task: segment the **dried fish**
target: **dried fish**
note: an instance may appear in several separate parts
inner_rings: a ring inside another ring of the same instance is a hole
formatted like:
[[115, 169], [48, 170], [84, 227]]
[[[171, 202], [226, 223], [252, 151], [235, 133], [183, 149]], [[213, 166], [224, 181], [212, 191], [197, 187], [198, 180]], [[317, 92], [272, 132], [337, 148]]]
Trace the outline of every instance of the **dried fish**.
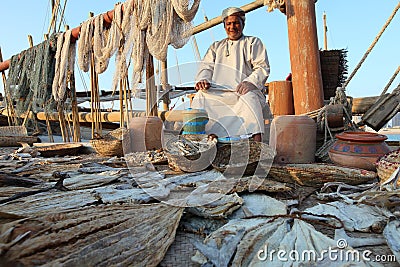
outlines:
[[12, 154], [29, 154], [32, 156], [30, 157], [35, 157], [39, 155], [40, 154], [36, 148], [32, 147], [27, 143], [19, 143], [23, 146], [19, 148]]
[[[327, 191], [333, 186], [338, 185], [338, 189], [334, 192], [330, 193], [318, 193], [317, 195], [319, 199], [326, 200], [341, 200], [349, 204], [358, 204], [362, 203], [367, 204], [373, 206], [377, 206], [382, 207], [381, 211], [396, 212], [396, 208], [400, 205], [400, 189], [394, 190], [386, 186], [380, 187], [378, 183], [367, 185], [360, 185], [356, 187], [352, 187], [345, 184], [340, 184], [330, 183], [322, 187], [323, 191]], [[345, 191], [341, 191], [342, 188], [350, 190]]]
[[11, 225], [15, 227], [14, 231], [15, 235], [31, 231], [31, 235], [8, 249], [3, 258], [17, 266], [112, 266], [116, 265], [123, 266], [157, 266], [163, 258], [168, 248], [174, 240], [176, 231], [183, 209], [159, 203], [144, 205], [105, 205], [88, 207], [53, 213], [33, 218]]
[[319, 204], [313, 207], [306, 209], [305, 212], [307, 212], [318, 215], [333, 215], [340, 219], [343, 223], [346, 230], [353, 231], [369, 232], [372, 231], [377, 233], [382, 232], [384, 225], [386, 224], [387, 218], [383, 212], [378, 208], [371, 206], [363, 204], [354, 205], [350, 205], [339, 201], [329, 203], [325, 204]]
[[400, 263], [400, 222], [397, 218], [397, 220], [393, 220], [389, 221], [384, 230], [383, 233], [389, 247], [395, 256], [398, 263]]
[[92, 189], [87, 189], [81, 190], [62, 192], [58, 191], [48, 191], [41, 193], [25, 197], [16, 201], [11, 202], [0, 205], [2, 212], [6, 212], [11, 213], [18, 215], [25, 216], [31, 216], [47, 214], [50, 212], [54, 212], [61, 211], [69, 209], [81, 207], [96, 203], [97, 199], [91, 195]]
[[166, 149], [169, 153], [177, 155], [186, 156], [193, 155], [204, 152], [205, 151], [216, 144], [216, 139], [210, 139], [206, 137], [204, 139], [198, 140], [189, 140], [182, 136], [176, 136], [178, 137], [174, 137], [168, 141], [166, 145]]
[[275, 199], [264, 194], [256, 193], [250, 193], [252, 194], [246, 193], [248, 194], [241, 195], [243, 202], [242, 206], [232, 214], [229, 218], [232, 219], [236, 219], [248, 217], [253, 216], [263, 215], [267, 216], [287, 214], [287, 206], [283, 203]]
[[94, 162], [86, 162], [88, 163], [83, 163], [78, 170], [78, 172], [91, 174], [95, 173], [99, 173], [109, 171], [119, 171], [122, 169], [127, 169], [125, 168], [115, 168], [111, 167], [101, 164]]
[[141, 188], [123, 188], [119, 186], [107, 186], [94, 189], [91, 193], [92, 196], [104, 203], [109, 203], [113, 204], [118, 203], [132, 203], [137, 204], [144, 203], [148, 203], [155, 200], [162, 200], [169, 196], [170, 191], [166, 188], [161, 186], [156, 188], [155, 187], [143, 189]]
[[265, 219], [260, 219], [256, 219], [240, 220], [232, 220], [220, 228], [205, 239], [203, 243], [199, 243], [198, 241], [195, 241], [194, 244], [199, 251], [197, 254], [203, 255], [203, 258], [199, 255], [195, 255], [192, 260], [200, 264], [206, 264], [207, 262], [198, 262], [198, 260], [202, 260], [205, 256], [210, 262], [216, 266], [228, 266], [231, 259], [235, 252], [236, 247], [242, 239], [243, 235], [250, 229], [256, 228], [261, 224], [265, 222]]
[[64, 186], [72, 190], [86, 189], [100, 187], [118, 180], [118, 179], [124, 175], [120, 170], [115, 171], [115, 170], [96, 173], [90, 174], [84, 173], [80, 173], [78, 169], [78, 172], [68, 172], [69, 177], [64, 180]]
[[241, 206], [244, 200], [235, 193], [227, 195], [221, 194], [221, 198], [201, 206], [191, 207], [188, 208], [188, 212], [202, 217], [209, 218], [226, 218]]
[[347, 244], [352, 247], [355, 248], [359, 247], [370, 246], [381, 245], [386, 244], [386, 240], [382, 237], [371, 237], [361, 238], [351, 237], [346, 234], [345, 229], [341, 228], [337, 229], [335, 229], [335, 236], [334, 238], [337, 242], [342, 239], [342, 240], [346, 240]]

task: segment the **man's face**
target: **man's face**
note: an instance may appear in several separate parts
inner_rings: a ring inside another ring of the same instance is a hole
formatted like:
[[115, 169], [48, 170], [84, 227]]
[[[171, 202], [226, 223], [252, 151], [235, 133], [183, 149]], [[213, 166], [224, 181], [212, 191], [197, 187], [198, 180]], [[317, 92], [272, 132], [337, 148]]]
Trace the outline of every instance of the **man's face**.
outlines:
[[242, 35], [243, 29], [243, 25], [244, 27], [242, 20], [237, 16], [229, 16], [225, 19], [224, 24], [225, 30], [227, 34], [229, 40], [238, 40]]

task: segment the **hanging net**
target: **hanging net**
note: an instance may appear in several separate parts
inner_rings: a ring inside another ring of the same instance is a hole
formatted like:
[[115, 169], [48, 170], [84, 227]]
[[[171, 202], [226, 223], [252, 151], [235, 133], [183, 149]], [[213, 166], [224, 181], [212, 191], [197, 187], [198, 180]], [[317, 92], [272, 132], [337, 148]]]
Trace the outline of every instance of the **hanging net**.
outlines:
[[[192, 33], [193, 26], [191, 22], [196, 14], [199, 6], [200, 0], [129, 0], [122, 4], [117, 4], [114, 9], [113, 19], [110, 27], [105, 27], [102, 14], [84, 22], [81, 26], [80, 38], [78, 42], [78, 59], [79, 67], [86, 73], [89, 69], [89, 65], [91, 53], [94, 53], [95, 64], [97, 73], [103, 73], [107, 67], [109, 59], [115, 55], [116, 67], [112, 89], [115, 90], [119, 82], [127, 78], [129, 66], [132, 66], [133, 73], [131, 83], [131, 87], [135, 89], [145, 69], [145, 63], [148, 52], [157, 59], [161, 61], [166, 61], [168, 45], [171, 45], [176, 48], [181, 48], [187, 43]], [[122, 5], [124, 8], [122, 13]]]
[[22, 52], [11, 59], [6, 88], [15, 102], [17, 116], [29, 111], [38, 112], [42, 110], [49, 111], [55, 108], [55, 103], [64, 103], [68, 94], [67, 84], [74, 70], [76, 52], [78, 67], [85, 72], [89, 71], [91, 58], [94, 57], [95, 70], [97, 74], [103, 73], [107, 68], [111, 57], [115, 56], [116, 66], [112, 87], [114, 91], [119, 83], [128, 79], [128, 69], [132, 67], [131, 88], [136, 88], [145, 70], [145, 63], [149, 54], [161, 61], [166, 61], [168, 45], [178, 48], [183, 47], [188, 41], [192, 33], [193, 26], [191, 22], [198, 9], [200, 0], [128, 0], [124, 4], [120, 3], [115, 5], [112, 23], [110, 27], [104, 24], [103, 14], [82, 22], [78, 47], [75, 41], [71, 43], [72, 35], [71, 29], [63, 33], [53, 34], [49, 40]]
[[13, 56], [11, 59], [6, 86], [6, 90], [10, 93], [15, 102], [16, 115], [20, 115], [29, 111], [38, 112], [45, 107], [50, 108], [52, 100], [52, 83], [55, 72], [55, 47], [50, 46], [56, 42], [56, 36], [52, 35], [49, 39], [27, 50], [23, 51], [18, 55]]

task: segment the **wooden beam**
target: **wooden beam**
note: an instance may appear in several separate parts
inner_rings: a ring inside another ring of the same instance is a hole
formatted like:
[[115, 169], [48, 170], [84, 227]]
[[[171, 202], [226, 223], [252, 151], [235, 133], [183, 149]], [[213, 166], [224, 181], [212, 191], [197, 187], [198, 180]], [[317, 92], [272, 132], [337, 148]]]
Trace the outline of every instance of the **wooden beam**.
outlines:
[[[164, 121], [183, 121], [183, 110], [175, 110], [171, 111], [159, 111], [158, 116]], [[120, 122], [120, 112], [101, 112], [100, 116], [101, 122]], [[80, 122], [92, 122], [94, 119], [90, 112], [79, 112], [78, 117]], [[58, 121], [59, 117], [57, 112], [53, 112], [48, 114], [48, 119], [51, 121]], [[133, 111], [133, 117], [142, 117], [147, 116], [146, 111]], [[36, 116], [38, 120], [45, 120], [46, 116], [45, 112], [39, 112]], [[72, 121], [72, 113], [66, 113], [64, 118], [68, 121]]]

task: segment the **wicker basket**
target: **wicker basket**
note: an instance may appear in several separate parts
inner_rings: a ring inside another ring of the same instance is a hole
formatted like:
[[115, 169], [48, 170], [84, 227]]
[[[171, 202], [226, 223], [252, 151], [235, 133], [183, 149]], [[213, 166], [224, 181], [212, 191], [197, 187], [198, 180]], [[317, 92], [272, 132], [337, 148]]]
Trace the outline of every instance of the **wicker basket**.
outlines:
[[67, 143], [63, 144], [55, 144], [45, 145], [35, 144], [36, 149], [40, 152], [40, 156], [45, 157], [64, 156], [68, 155], [71, 156], [76, 155], [80, 152], [79, 151], [83, 146], [82, 144], [78, 143]]
[[38, 137], [34, 136], [28, 136], [28, 134], [25, 126], [3, 126], [1, 127], [0, 128], [0, 147], [18, 147], [22, 144], [19, 143], [28, 143], [30, 146], [34, 143], [38, 142]]
[[230, 144], [225, 144], [218, 148], [217, 154], [212, 164], [214, 168], [224, 173], [224, 175], [253, 175], [257, 169], [258, 170], [262, 171], [264, 168], [258, 169], [257, 168], [260, 162], [264, 164], [261, 164], [266, 167], [272, 165], [273, 160], [275, 156], [275, 151], [268, 145], [264, 143], [253, 141], [244, 140], [244, 141], [237, 142]]
[[28, 136], [27, 130], [25, 126], [3, 126], [1, 127], [0, 128], [0, 136], [8, 136], [12, 137], [23, 136]]
[[[174, 142], [181, 137], [176, 137], [170, 139], [166, 144], [165, 154], [168, 160], [168, 164], [171, 169], [175, 171], [194, 172], [200, 171], [208, 168], [215, 157], [216, 153], [216, 147], [215, 143], [210, 143], [208, 148], [202, 152], [197, 153], [188, 155], [179, 155], [171, 152], [171, 146], [174, 146]], [[200, 134], [199, 135], [193, 134], [188, 135], [183, 135], [184, 138], [190, 141], [199, 141], [204, 140], [202, 139], [208, 135]]]
[[39, 138], [35, 136], [0, 136], [0, 147], [17, 147], [21, 146], [21, 143], [26, 143], [30, 145], [39, 141]]
[[127, 131], [123, 128], [119, 128], [109, 133], [102, 137], [97, 135], [94, 139], [90, 140], [90, 143], [97, 153], [103, 156], [116, 156], [120, 157], [123, 156], [123, 147], [122, 140]]
[[[379, 159], [378, 160], [376, 164], [377, 169], [377, 173], [380, 179], [380, 183], [382, 183], [389, 179], [389, 178], [398, 167], [400, 167], [400, 149], [397, 149], [386, 154]], [[400, 179], [397, 183], [397, 186], [400, 186]]]

